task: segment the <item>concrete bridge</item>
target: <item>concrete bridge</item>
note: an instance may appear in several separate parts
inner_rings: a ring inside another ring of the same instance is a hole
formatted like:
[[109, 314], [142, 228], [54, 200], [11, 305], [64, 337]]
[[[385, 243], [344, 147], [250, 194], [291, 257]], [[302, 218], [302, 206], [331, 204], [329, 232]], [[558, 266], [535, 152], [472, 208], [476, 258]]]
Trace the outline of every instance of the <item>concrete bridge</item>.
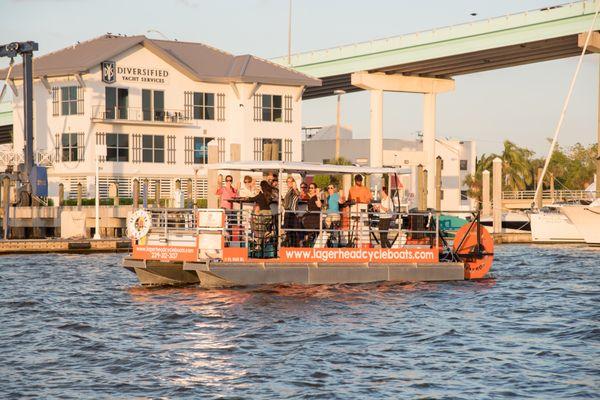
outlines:
[[[424, 100], [423, 125], [423, 141], [424, 157], [427, 161], [425, 167], [432, 177], [435, 168], [436, 94], [454, 90], [456, 82], [451, 78], [461, 75], [575, 56], [580, 54], [600, 0], [576, 2], [469, 23], [321, 50], [292, 54], [288, 64], [288, 57], [280, 57], [273, 61], [322, 79], [323, 86], [306, 89], [302, 99], [310, 99], [333, 95], [335, 90], [350, 92], [370, 90], [370, 129], [371, 143], [370, 158], [372, 166], [381, 166], [383, 159], [383, 91], [422, 93]], [[594, 32], [587, 52], [600, 52], [600, 33]], [[427, 204], [432, 208], [435, 204], [434, 179], [429, 179]], [[594, 31], [600, 29], [600, 18], [595, 22]]]

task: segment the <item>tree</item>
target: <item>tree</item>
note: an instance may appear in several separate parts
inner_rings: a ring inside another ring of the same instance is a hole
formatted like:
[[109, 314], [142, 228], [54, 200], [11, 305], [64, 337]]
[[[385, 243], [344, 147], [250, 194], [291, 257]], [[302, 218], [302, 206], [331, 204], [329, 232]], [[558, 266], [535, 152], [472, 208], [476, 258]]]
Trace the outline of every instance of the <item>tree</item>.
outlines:
[[[324, 190], [331, 182], [339, 188], [343, 180], [342, 175], [336, 175], [314, 175], [314, 183], [319, 187]], [[352, 165], [352, 163], [348, 160], [343, 157], [338, 157], [340, 158], [334, 160], [330, 160], [325, 164], [336, 165]]]

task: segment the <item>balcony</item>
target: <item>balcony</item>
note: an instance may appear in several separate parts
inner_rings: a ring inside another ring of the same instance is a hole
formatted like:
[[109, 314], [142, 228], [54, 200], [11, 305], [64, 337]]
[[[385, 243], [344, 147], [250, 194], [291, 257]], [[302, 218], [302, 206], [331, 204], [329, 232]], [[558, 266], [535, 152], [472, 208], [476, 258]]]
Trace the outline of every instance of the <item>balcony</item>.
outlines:
[[92, 121], [96, 122], [122, 124], [150, 125], [173, 126], [188, 126], [194, 124], [194, 120], [186, 116], [183, 110], [164, 109], [160, 110], [156, 110], [128, 107], [121, 107], [107, 108], [103, 105], [92, 107]]

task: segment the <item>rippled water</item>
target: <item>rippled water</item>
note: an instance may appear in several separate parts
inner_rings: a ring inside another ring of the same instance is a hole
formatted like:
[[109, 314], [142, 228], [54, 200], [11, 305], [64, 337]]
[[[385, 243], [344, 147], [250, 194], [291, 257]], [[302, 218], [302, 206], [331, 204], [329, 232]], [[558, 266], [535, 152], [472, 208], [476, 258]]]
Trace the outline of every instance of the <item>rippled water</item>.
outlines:
[[194, 287], [174, 289], [147, 289], [139, 287], [134, 275], [120, 267], [121, 255], [60, 255], [8, 256], [0, 257], [0, 398], [38, 397], [85, 398], [362, 398], [598, 398], [600, 394], [600, 250], [574, 246], [498, 246], [493, 279], [472, 282], [300, 287], [269, 287], [209, 291]]

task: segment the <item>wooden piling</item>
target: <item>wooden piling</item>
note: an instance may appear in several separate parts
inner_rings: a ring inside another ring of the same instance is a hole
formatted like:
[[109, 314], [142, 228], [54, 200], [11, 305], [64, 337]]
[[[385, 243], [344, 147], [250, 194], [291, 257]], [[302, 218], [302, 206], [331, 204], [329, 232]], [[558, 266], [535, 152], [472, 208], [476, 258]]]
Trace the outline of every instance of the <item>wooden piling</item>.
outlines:
[[502, 233], [502, 160], [497, 157], [493, 161], [493, 233]]
[[435, 197], [435, 206], [437, 211], [441, 211], [442, 189], [442, 158], [439, 156], [437, 156], [436, 159], [435, 183], [436, 190]]
[[140, 184], [139, 179], [135, 178], [133, 181], [133, 209], [137, 209], [139, 204], [140, 190]]

